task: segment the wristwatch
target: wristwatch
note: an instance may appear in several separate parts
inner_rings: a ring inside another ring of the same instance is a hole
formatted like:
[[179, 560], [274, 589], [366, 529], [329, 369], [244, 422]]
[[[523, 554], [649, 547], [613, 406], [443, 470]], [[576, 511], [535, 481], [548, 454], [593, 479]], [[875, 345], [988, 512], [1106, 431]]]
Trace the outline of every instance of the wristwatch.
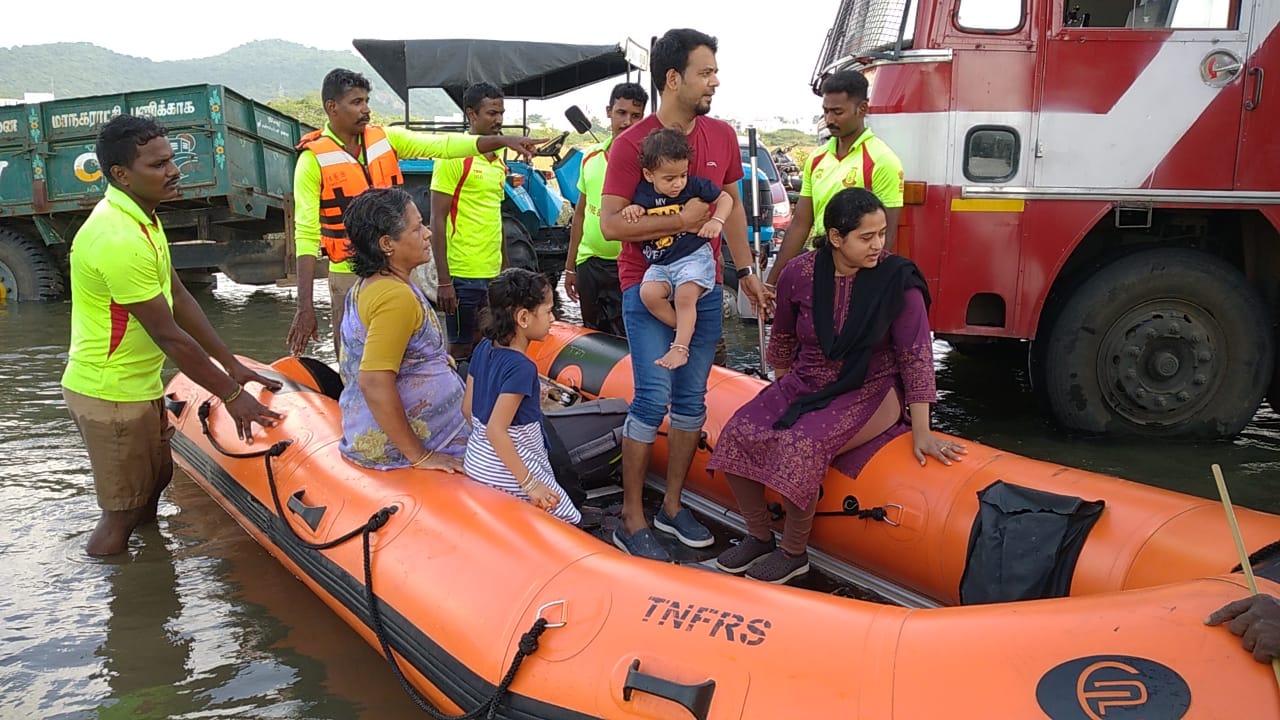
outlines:
[[751, 265], [744, 268], [740, 268], [736, 270], [736, 275], [738, 279], [742, 279], [754, 273], [754, 269]]

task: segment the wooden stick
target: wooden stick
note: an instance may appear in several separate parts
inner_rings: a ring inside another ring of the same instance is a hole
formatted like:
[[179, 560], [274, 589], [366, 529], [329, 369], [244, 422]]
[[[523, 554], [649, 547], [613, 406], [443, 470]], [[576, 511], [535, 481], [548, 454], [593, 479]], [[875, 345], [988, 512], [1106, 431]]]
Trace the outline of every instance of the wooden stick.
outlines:
[[[1258, 589], [1246, 549], [1221, 468], [1216, 462], [1211, 467], [1226, 514], [1237, 550], [1241, 561], [1241, 566], [1251, 595], [1258, 595]], [[1280, 685], [1280, 658], [1273, 658], [1271, 664], [1279, 687]]]

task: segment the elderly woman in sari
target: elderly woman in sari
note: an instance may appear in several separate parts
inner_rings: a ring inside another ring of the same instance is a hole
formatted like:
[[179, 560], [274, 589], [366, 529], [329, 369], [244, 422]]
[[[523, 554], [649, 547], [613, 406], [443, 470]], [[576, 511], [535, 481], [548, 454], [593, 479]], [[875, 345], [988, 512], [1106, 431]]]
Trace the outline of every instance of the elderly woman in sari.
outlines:
[[[809, 570], [807, 547], [821, 482], [831, 465], [854, 477], [876, 451], [895, 437], [911, 431], [915, 456], [923, 466], [928, 455], [949, 466], [966, 452], [963, 446], [932, 434], [929, 424], [930, 404], [936, 400], [931, 337], [927, 319], [928, 293], [923, 277], [911, 260], [885, 253], [886, 213], [882, 202], [864, 188], [848, 188], [835, 195], [824, 210], [826, 236], [816, 240], [817, 249], [790, 261], [778, 279], [776, 314], [766, 357], [778, 378], [733, 415], [720, 437], [708, 466], [725, 472], [748, 528], [748, 536], [716, 558], [720, 570], [774, 583], [785, 583]], [[766, 486], [782, 495], [786, 512], [781, 544], [775, 547], [764, 492]]]
[[410, 280], [410, 272], [431, 259], [430, 233], [410, 195], [397, 188], [368, 189], [349, 203], [343, 218], [354, 254], [353, 268], [359, 279], [346, 298], [341, 331], [342, 347], [340, 370], [344, 385], [340, 400], [343, 434], [339, 449], [346, 459], [361, 466], [382, 470], [409, 467], [460, 472], [469, 431], [461, 413], [464, 385], [451, 364], [435, 312], [421, 290]]

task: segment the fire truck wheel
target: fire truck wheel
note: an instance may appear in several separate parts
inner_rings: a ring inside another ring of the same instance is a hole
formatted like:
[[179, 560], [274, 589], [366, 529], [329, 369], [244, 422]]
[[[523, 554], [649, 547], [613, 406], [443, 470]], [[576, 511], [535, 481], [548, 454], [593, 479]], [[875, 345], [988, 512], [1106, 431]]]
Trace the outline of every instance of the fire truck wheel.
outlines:
[[1137, 252], [1113, 261], [1077, 287], [1052, 322], [1043, 352], [1036, 352], [1043, 395], [1055, 420], [1067, 430], [1118, 435], [1140, 435], [1180, 441], [1205, 441], [1233, 437], [1252, 419], [1272, 378], [1275, 340], [1263, 300], [1239, 270], [1212, 255], [1188, 249], [1156, 249]]
[[0, 287], [0, 293], [9, 301], [49, 301], [60, 300], [64, 294], [64, 280], [55, 260], [43, 243], [10, 230], [0, 229]]

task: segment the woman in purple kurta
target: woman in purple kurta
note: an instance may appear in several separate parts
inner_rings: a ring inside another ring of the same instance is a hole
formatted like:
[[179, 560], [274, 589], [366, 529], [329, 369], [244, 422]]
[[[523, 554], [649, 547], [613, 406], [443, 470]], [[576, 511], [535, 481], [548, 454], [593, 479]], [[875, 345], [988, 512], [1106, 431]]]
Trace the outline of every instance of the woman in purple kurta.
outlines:
[[[832, 465], [854, 477], [876, 451], [897, 436], [913, 430], [915, 452], [921, 463], [928, 454], [950, 465], [965, 449], [934, 436], [928, 426], [929, 407], [936, 399], [931, 339], [927, 313], [927, 288], [912, 262], [884, 252], [885, 213], [876, 196], [856, 187], [837, 194], [825, 210], [826, 242], [817, 250], [793, 259], [783, 270], [777, 286], [777, 307], [766, 357], [778, 379], [737, 412], [720, 435], [708, 467], [725, 472], [748, 526], [748, 537], [719, 556], [717, 564], [724, 571], [773, 582], [783, 583], [809, 570], [806, 549], [821, 480]], [[765, 486], [783, 495], [786, 516], [781, 547], [775, 547], [764, 495]]]

